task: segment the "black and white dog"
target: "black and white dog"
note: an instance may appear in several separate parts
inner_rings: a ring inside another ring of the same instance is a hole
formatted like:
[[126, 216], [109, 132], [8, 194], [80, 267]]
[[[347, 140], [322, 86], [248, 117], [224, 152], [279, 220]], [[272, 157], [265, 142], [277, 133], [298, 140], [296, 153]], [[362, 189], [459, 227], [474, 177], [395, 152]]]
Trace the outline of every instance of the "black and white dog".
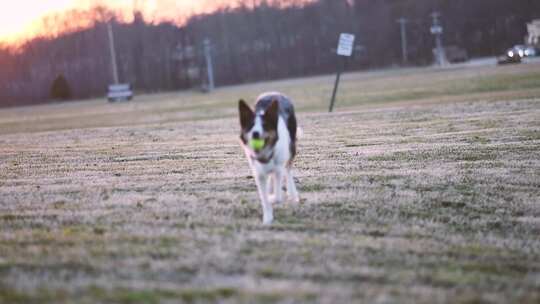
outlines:
[[285, 177], [288, 198], [296, 203], [300, 201], [292, 173], [292, 163], [296, 153], [296, 147], [297, 123], [294, 111], [294, 107], [289, 98], [280, 93], [270, 92], [258, 96], [254, 112], [243, 99], [239, 101], [239, 109], [241, 129], [241, 142], [252, 170], [257, 186], [263, 210], [263, 224], [270, 224], [273, 220], [273, 211], [272, 204], [283, 202], [282, 183]]

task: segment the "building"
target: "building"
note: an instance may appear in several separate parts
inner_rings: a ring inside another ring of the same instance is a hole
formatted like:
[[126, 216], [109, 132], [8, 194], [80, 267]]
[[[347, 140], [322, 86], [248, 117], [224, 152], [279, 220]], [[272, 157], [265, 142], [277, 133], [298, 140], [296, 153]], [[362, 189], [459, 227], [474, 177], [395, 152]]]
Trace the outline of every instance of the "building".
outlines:
[[528, 31], [528, 35], [526, 39], [526, 43], [530, 45], [533, 45], [540, 46], [540, 19], [537, 19], [532, 21], [532, 22], [527, 24]]

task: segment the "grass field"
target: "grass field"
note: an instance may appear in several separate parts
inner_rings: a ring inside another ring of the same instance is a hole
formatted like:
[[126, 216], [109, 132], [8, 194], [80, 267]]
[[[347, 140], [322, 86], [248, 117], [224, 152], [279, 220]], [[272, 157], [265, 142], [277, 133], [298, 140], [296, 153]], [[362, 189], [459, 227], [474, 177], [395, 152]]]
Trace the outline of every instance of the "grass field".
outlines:
[[[98, 100], [0, 110], [0, 303], [352, 303], [540, 303], [540, 64], [468, 69], [409, 69], [345, 74], [335, 114], [325, 113], [333, 83], [332, 75], [222, 88], [208, 95], [191, 92], [141, 96], [131, 103], [111, 104]], [[277, 206], [273, 226], [261, 226], [261, 213], [253, 179], [238, 143], [237, 99], [250, 98], [265, 90], [279, 90], [294, 98], [304, 135], [300, 140], [296, 171], [302, 202], [297, 207], [289, 204]]]

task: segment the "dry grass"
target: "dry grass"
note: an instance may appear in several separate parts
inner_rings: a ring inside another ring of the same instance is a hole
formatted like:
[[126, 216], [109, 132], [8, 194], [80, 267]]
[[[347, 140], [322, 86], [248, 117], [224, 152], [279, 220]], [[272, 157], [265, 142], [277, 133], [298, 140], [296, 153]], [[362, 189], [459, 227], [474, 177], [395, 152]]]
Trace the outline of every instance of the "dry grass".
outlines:
[[[540, 98], [538, 65], [470, 70], [410, 70], [346, 75], [337, 114], [323, 114], [333, 77], [322, 77], [227, 88], [210, 95], [187, 93], [145, 96], [130, 104], [105, 104], [101, 101], [0, 110], [0, 247], [0, 303], [103, 303], [220, 302], [345, 303], [355, 301], [375, 303], [511, 303], [539, 302], [540, 296]], [[249, 98], [266, 89], [279, 89], [296, 98], [305, 135], [300, 143], [297, 173], [303, 203], [299, 206], [277, 206], [275, 225], [263, 228], [253, 180], [238, 145], [235, 101], [239, 95]]]
[[[334, 83], [334, 75], [244, 85], [222, 88], [209, 95], [192, 92], [169, 93], [137, 96], [134, 102], [110, 104], [101, 99], [63, 104], [15, 108], [0, 111], [0, 134], [85, 128], [172, 123], [230, 117], [236, 116], [236, 102], [241, 96], [247, 100], [254, 100], [257, 95], [264, 91], [275, 90], [285, 93], [294, 99], [297, 109], [301, 113], [319, 113], [327, 110]], [[533, 98], [540, 96], [540, 64], [531, 64], [502, 67], [485, 67], [473, 69], [408, 69], [346, 74], [342, 77], [342, 81], [338, 98], [337, 109], [362, 109], [404, 105], [436, 104], [467, 101], [491, 101]]]

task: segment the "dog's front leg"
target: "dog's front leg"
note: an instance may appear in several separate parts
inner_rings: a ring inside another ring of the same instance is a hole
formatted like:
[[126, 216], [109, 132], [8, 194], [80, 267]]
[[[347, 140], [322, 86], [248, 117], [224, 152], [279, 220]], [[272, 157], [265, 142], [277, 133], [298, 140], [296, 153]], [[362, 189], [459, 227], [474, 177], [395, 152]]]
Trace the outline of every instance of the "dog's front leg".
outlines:
[[273, 194], [272, 194], [270, 202], [273, 204], [279, 204], [283, 202], [283, 193], [282, 188], [283, 176], [283, 172], [279, 167], [275, 172], [273, 178], [272, 177]]
[[272, 197], [275, 192], [274, 185], [274, 176], [270, 174], [267, 180], [267, 184], [268, 186], [267, 190], [269, 197], [270, 202], [272, 202]]
[[288, 198], [294, 202], [295, 203], [301, 202], [300, 201], [300, 200], [298, 192], [295, 184], [294, 177], [292, 173], [292, 168], [288, 166], [287, 171], [287, 190]]
[[268, 198], [269, 197], [268, 190], [268, 175], [261, 173], [256, 175], [256, 181], [259, 194], [263, 211], [263, 224], [268, 225], [272, 223], [273, 219], [273, 210]]

